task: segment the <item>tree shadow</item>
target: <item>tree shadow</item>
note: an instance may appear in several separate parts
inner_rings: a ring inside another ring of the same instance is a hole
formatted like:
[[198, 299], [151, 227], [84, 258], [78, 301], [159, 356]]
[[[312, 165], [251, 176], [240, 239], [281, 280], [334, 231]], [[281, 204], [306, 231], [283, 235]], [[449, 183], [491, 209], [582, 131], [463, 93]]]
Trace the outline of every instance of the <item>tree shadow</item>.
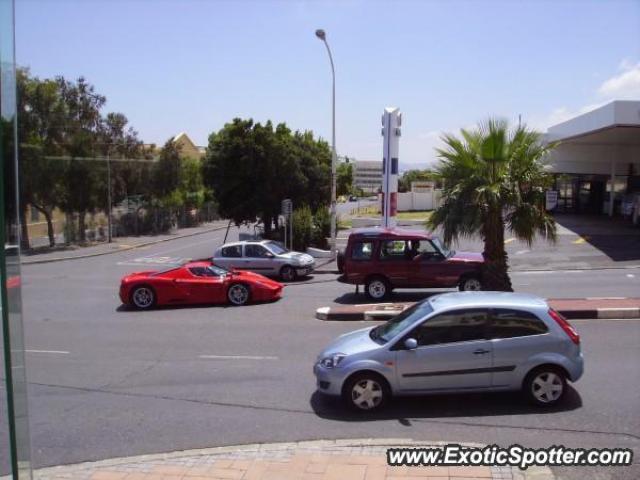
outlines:
[[365, 422], [387, 420], [396, 420], [404, 425], [411, 426], [411, 420], [460, 417], [486, 417], [511, 415], [548, 414], [575, 410], [583, 406], [580, 394], [568, 383], [565, 397], [561, 403], [552, 407], [539, 407], [528, 403], [520, 392], [496, 392], [453, 394], [422, 396], [400, 397], [393, 398], [389, 405], [379, 412], [355, 412], [348, 409], [340, 398], [327, 396], [315, 391], [310, 399], [310, 405], [316, 415], [324, 419], [348, 422]]

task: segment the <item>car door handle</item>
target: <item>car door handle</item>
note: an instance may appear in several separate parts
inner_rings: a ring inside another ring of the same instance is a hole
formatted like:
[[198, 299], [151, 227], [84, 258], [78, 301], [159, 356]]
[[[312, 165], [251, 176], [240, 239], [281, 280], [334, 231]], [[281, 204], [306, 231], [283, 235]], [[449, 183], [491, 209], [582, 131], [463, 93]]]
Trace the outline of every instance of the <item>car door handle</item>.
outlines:
[[473, 354], [478, 355], [482, 355], [491, 352], [488, 350], [482, 349], [478, 349], [473, 352]]

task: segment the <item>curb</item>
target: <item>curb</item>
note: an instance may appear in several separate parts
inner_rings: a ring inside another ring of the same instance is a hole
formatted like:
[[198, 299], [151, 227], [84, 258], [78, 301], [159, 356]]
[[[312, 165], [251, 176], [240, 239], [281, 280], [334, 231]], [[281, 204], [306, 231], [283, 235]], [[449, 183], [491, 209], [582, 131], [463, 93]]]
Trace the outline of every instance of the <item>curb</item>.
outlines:
[[[156, 454], [122, 457], [96, 461], [47, 467], [34, 470], [35, 478], [46, 478], [57, 475], [64, 477], [72, 477], [74, 473], [90, 474], [101, 469], [115, 468], [148, 463], [157, 463], [177, 461], [177, 465], [188, 457], [214, 456], [223, 457], [239, 453], [248, 454], [255, 454], [258, 459], [272, 453], [279, 456], [290, 451], [293, 456], [298, 450], [329, 454], [341, 454], [340, 450], [356, 447], [369, 447], [382, 449], [397, 447], [413, 448], [428, 447], [443, 447], [449, 444], [458, 444], [464, 447], [483, 448], [484, 444], [467, 442], [447, 441], [419, 441], [403, 438], [394, 438], [382, 439], [367, 438], [359, 439], [316, 440], [278, 443], [259, 443], [188, 450]], [[555, 476], [549, 467], [531, 467], [525, 471], [519, 470], [515, 467], [505, 467], [511, 470], [510, 478], [521, 480], [553, 480]], [[499, 466], [500, 473], [493, 472], [493, 478], [504, 478], [505, 472]], [[370, 453], [371, 458], [377, 458], [376, 454]], [[0, 479], [10, 479], [8, 475]]]
[[[415, 303], [395, 303], [365, 304], [342, 307], [321, 307], [317, 309], [315, 315], [316, 319], [324, 321], [384, 321], [392, 319], [401, 312]], [[556, 308], [559, 313], [568, 319], [640, 319], [640, 307], [612, 307], [608, 308], [567, 309], [563, 308]]]
[[26, 265], [50, 263], [62, 261], [81, 259], [106, 255], [123, 252], [136, 249], [143, 247], [175, 240], [182, 238], [186, 238], [216, 231], [228, 228], [225, 226], [223, 227], [215, 227], [202, 231], [185, 234], [174, 237], [145, 242], [111, 251], [94, 253], [75, 256], [50, 258], [51, 259], [35, 260], [21, 260], [21, 265]]

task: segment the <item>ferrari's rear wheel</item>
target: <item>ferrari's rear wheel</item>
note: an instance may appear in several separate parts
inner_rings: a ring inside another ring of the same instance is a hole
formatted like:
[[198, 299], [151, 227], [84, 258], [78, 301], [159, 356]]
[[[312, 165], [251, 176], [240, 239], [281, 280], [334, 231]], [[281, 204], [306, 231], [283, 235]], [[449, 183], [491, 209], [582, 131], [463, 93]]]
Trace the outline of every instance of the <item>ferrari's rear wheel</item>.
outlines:
[[244, 305], [248, 303], [250, 298], [250, 292], [248, 287], [243, 284], [237, 283], [231, 285], [228, 290], [227, 295], [229, 301], [232, 305], [239, 306]]
[[139, 309], [143, 310], [152, 308], [155, 304], [156, 300], [154, 290], [150, 287], [145, 285], [136, 287], [132, 290], [131, 297], [131, 301], [134, 306]]

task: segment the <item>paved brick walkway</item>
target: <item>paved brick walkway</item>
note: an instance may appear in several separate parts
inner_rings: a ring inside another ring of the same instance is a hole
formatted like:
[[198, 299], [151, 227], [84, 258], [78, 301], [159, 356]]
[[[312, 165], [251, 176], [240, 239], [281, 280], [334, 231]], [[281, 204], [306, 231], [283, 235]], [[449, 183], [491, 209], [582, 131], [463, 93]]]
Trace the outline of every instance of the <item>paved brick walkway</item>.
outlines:
[[524, 472], [514, 468], [496, 467], [389, 467], [386, 462], [386, 448], [397, 446], [441, 446], [443, 443], [428, 443], [394, 439], [384, 440], [358, 440], [315, 441], [280, 444], [261, 444], [187, 451], [167, 454], [141, 456], [41, 469], [34, 472], [35, 480], [209, 480], [228, 479], [261, 480], [413, 480], [421, 479], [442, 480], [494, 479], [499, 480], [554, 480], [551, 469], [540, 467], [531, 468]]

